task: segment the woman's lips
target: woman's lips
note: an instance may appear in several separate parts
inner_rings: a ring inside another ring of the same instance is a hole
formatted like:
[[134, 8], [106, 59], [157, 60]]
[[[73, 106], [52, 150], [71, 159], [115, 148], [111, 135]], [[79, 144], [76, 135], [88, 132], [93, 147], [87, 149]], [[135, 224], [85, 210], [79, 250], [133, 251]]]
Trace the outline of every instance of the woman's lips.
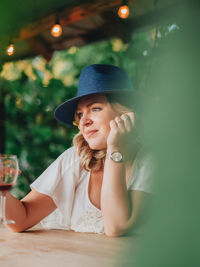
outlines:
[[88, 138], [90, 137], [98, 131], [96, 130], [89, 130], [91, 131], [86, 131], [85, 133]]

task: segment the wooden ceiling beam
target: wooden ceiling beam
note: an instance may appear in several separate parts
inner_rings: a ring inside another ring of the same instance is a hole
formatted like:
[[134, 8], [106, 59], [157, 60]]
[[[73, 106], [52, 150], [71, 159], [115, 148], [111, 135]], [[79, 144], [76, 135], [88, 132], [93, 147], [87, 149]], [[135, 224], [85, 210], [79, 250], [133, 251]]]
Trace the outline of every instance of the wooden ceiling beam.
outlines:
[[[122, 1], [120, 0], [97, 0], [97, 1], [90, 3], [86, 3], [76, 7], [70, 7], [72, 8], [67, 7], [63, 10], [59, 12], [56, 12], [28, 26], [20, 31], [19, 36], [14, 39], [15, 42], [18, 41], [27, 39], [40, 34], [48, 30], [54, 25], [57, 14], [59, 16], [60, 24], [64, 26], [83, 19], [87, 17], [92, 16], [96, 14], [99, 14], [117, 7], [121, 5]], [[130, 3], [134, 0], [129, 0]]]
[[48, 45], [46, 45], [44, 41], [40, 40], [42, 39], [37, 37], [31, 37], [33, 38], [28, 38], [26, 41], [30, 46], [36, 53], [37, 54], [42, 55], [47, 61], [51, 61], [49, 60], [51, 59], [53, 54], [53, 50], [51, 49], [49, 49]]
[[[87, 32], [77, 35], [72, 35], [65, 37], [64, 37], [60, 40], [55, 40], [54, 44], [53, 42], [51, 47], [55, 50], [61, 50], [66, 49], [72, 46], [72, 45], [79, 46], [95, 42], [109, 38], [116, 37], [120, 38], [125, 42], [131, 41], [130, 40], [132, 31], [128, 30], [127, 31], [126, 24], [124, 28], [121, 24], [120, 26], [118, 21], [117, 23], [117, 20], [115, 24], [106, 24], [106, 23], [97, 28], [88, 30]], [[107, 17], [110, 13], [110, 17], [111, 19], [113, 15], [110, 11], [108, 15], [107, 13]], [[106, 27], [106, 32], [105, 30]]]

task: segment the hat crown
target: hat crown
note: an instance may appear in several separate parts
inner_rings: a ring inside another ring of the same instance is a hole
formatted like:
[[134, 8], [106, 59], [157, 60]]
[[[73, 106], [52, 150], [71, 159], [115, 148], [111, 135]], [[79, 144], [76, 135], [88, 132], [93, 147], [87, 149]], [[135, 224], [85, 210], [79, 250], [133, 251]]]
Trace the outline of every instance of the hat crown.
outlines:
[[94, 64], [84, 68], [80, 76], [78, 88], [78, 96], [82, 96], [88, 94], [95, 93], [99, 93], [108, 91], [127, 90], [133, 90], [132, 84], [130, 79], [126, 73], [126, 72], [121, 69], [118, 67], [110, 65], [102, 64]]
[[74, 119], [74, 115], [78, 102], [82, 97], [97, 93], [114, 94], [118, 94], [116, 95], [122, 94], [129, 97], [133, 90], [132, 84], [130, 79], [124, 70], [123, 70], [118, 67], [110, 65], [102, 64], [94, 64], [84, 68], [80, 76], [78, 87], [78, 91], [77, 96], [73, 98], [66, 101], [56, 108], [55, 112], [55, 116], [58, 121], [68, 124], [72, 125]]

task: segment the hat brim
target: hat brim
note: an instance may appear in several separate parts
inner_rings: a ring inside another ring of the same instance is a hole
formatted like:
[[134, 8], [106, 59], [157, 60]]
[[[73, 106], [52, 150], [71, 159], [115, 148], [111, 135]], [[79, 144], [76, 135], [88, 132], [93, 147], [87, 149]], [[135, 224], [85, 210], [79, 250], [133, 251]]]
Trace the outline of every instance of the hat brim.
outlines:
[[72, 98], [71, 99], [66, 101], [57, 107], [54, 113], [55, 118], [60, 122], [65, 123], [63, 124], [73, 125], [73, 121], [75, 120], [74, 116], [76, 109], [78, 103], [81, 98], [91, 95], [102, 94], [108, 95], [106, 94], [113, 95], [122, 95], [126, 97], [126, 96], [135, 95], [136, 92], [133, 90], [120, 90], [122, 91], [117, 90], [113, 90], [111, 91], [106, 91], [94, 93], [87, 94], [80, 96]]

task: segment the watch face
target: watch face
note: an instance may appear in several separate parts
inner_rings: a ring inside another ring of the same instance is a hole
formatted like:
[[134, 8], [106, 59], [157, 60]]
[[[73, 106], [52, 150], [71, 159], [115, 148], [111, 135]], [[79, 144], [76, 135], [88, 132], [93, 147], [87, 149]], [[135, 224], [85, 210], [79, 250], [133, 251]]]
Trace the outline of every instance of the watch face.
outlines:
[[113, 152], [111, 155], [111, 159], [116, 162], [121, 162], [122, 160], [122, 154], [119, 152]]

